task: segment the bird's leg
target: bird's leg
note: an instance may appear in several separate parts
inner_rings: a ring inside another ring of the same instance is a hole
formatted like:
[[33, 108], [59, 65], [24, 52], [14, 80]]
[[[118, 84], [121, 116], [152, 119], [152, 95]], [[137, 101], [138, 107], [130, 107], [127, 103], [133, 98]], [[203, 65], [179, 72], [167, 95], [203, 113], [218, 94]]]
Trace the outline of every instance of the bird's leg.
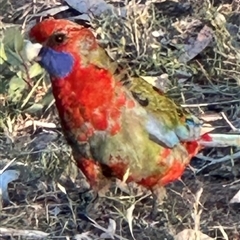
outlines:
[[153, 200], [151, 213], [150, 214], [150, 218], [152, 219], [156, 219], [158, 212], [158, 207], [161, 203], [162, 205], [163, 200], [166, 196], [166, 191], [164, 187], [158, 187], [160, 186], [156, 187], [158, 188], [152, 189], [152, 196]]
[[80, 218], [85, 221], [89, 222], [90, 221], [88, 217], [88, 216], [90, 212], [93, 208], [93, 207], [99, 199], [99, 194], [92, 189], [91, 188], [86, 190], [85, 191], [80, 193], [79, 196], [81, 203], [78, 209], [78, 214], [79, 218]]
[[80, 193], [79, 196], [81, 203], [81, 210], [85, 212], [87, 212], [90, 205], [91, 206], [98, 198], [98, 193], [97, 193], [93, 190], [91, 189], [92, 188], [88, 189]]
[[81, 214], [86, 216], [91, 210], [91, 212], [95, 210], [100, 206], [101, 206], [101, 202], [102, 202], [106, 192], [109, 188], [110, 184], [109, 180], [106, 181], [102, 181], [101, 184], [103, 185], [100, 185], [96, 188], [91, 189], [93, 188], [88, 189], [80, 194], [80, 199], [82, 203], [81, 208]]
[[150, 217], [152, 220], [156, 219], [158, 210], [158, 205], [159, 205], [157, 196], [153, 191], [152, 194], [152, 199], [153, 197], [152, 208], [150, 213]]

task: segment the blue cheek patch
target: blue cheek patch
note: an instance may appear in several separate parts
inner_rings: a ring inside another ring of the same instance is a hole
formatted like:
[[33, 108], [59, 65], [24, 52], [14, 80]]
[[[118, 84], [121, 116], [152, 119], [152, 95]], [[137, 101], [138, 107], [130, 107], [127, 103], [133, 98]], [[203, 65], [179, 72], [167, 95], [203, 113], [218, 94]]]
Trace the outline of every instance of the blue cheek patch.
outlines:
[[67, 76], [72, 70], [74, 63], [74, 59], [72, 55], [68, 53], [64, 52], [58, 52], [48, 47], [43, 47], [40, 51], [38, 56], [40, 57], [39, 63], [51, 76], [59, 78], [63, 78]]

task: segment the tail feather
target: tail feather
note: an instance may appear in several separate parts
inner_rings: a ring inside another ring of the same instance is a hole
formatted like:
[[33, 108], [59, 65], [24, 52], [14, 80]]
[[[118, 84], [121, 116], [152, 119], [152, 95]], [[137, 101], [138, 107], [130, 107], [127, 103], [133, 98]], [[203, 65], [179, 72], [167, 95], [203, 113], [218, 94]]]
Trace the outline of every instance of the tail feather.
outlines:
[[[240, 133], [236, 133], [232, 134], [231, 133], [221, 134], [210, 133], [203, 135], [203, 136], [199, 141], [200, 145], [204, 147], [226, 147], [231, 146], [240, 147]], [[206, 139], [206, 135], [208, 136]]]

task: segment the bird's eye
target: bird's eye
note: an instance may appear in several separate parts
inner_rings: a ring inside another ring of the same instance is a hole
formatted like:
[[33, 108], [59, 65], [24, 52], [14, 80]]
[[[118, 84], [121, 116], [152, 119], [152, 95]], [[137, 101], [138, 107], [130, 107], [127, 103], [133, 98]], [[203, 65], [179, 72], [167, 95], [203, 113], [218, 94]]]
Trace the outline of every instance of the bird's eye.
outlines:
[[55, 34], [53, 37], [53, 41], [57, 44], [60, 44], [64, 42], [66, 38], [66, 35], [62, 33], [57, 33], [59, 34]]

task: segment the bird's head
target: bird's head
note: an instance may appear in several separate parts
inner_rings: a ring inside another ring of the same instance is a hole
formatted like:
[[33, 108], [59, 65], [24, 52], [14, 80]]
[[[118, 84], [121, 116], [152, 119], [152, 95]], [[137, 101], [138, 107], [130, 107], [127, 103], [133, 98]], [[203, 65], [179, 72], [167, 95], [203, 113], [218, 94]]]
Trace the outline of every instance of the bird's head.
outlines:
[[[38, 61], [41, 66], [46, 69], [51, 76], [55, 77], [62, 78], [68, 75], [71, 71], [76, 60], [81, 60], [90, 53], [89, 52], [97, 48], [97, 43], [95, 37], [92, 32], [88, 29], [68, 20], [60, 19], [56, 19], [50, 18], [44, 20], [33, 27], [30, 31], [29, 36], [31, 41], [26, 46], [26, 54], [29, 60], [34, 60]], [[35, 41], [35, 44], [31, 43]]]
[[62, 19], [56, 19], [50, 18], [44, 20], [33, 27], [30, 31], [29, 35], [30, 39], [45, 46], [51, 47], [53, 49], [57, 51], [67, 51], [71, 52], [88, 51], [92, 49], [96, 48], [97, 45], [95, 37], [92, 32], [88, 29], [75, 23], [68, 20]]

